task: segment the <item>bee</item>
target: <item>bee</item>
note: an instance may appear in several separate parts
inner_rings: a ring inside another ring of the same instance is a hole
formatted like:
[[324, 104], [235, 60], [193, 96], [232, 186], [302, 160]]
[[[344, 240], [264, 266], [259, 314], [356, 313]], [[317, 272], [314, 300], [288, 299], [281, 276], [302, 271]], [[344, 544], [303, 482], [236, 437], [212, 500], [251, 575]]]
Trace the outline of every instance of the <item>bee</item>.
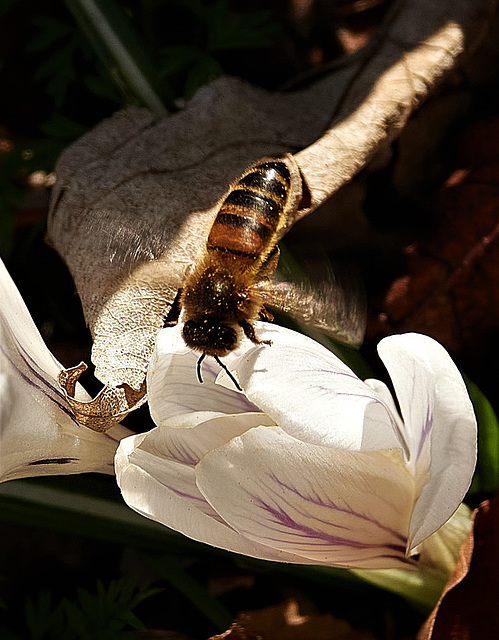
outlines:
[[[197, 364], [197, 377], [202, 383], [201, 364], [206, 356], [212, 356], [226, 372], [239, 390], [238, 383], [220, 359], [236, 349], [243, 335], [255, 344], [270, 344], [269, 340], [260, 340], [256, 334], [253, 322], [258, 319], [273, 320], [273, 314], [266, 308], [267, 304], [316, 326], [329, 325], [333, 314], [335, 323], [337, 313], [326, 309], [332, 300], [331, 291], [323, 291], [320, 296], [309, 288], [285, 282], [272, 282], [271, 277], [277, 268], [279, 257], [278, 242], [288, 226], [290, 213], [297, 205], [302, 182], [283, 159], [266, 158], [249, 167], [234, 184], [219, 208], [208, 236], [203, 256], [191, 274], [187, 276], [168, 315], [165, 325], [175, 323], [184, 310], [182, 336], [187, 346], [201, 354]], [[338, 333], [338, 327], [333, 327], [332, 333]]]

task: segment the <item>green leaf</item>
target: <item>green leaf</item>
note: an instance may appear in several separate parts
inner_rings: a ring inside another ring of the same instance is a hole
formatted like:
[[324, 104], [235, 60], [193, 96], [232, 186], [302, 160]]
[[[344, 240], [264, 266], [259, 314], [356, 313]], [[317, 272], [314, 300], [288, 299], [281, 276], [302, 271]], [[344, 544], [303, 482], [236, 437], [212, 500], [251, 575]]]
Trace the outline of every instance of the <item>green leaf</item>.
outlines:
[[[179, 553], [184, 552], [213, 553], [212, 548], [192, 541], [151, 520], [139, 515], [122, 502], [108, 497], [97, 497], [98, 490], [102, 489], [100, 478], [96, 478], [93, 486], [90, 475], [78, 477], [47, 478], [45, 483], [42, 479], [12, 481], [0, 484], [0, 521], [15, 522], [29, 526], [35, 526], [56, 531], [72, 533], [76, 531], [89, 538], [133, 545], [139, 548], [156, 551], [163, 550], [167, 547]], [[66, 489], [80, 480], [93, 495], [86, 495]]]
[[267, 11], [261, 11], [236, 14], [231, 11], [226, 0], [218, 0], [206, 8], [206, 17], [208, 33], [207, 51], [212, 52], [230, 49], [255, 48], [270, 46], [279, 29], [275, 24], [270, 23], [271, 13]]
[[206, 45], [205, 50], [210, 53], [223, 50], [233, 49], [267, 47], [272, 44], [273, 40], [280, 32], [280, 26], [271, 20], [273, 14], [269, 11], [249, 11], [236, 13], [231, 9], [227, 0], [216, 0], [212, 2], [201, 2], [197, 0], [182, 0], [182, 4], [189, 9], [206, 31]]
[[87, 88], [95, 95], [114, 102], [120, 103], [120, 97], [113, 84], [110, 83], [108, 77], [104, 77], [101, 75], [87, 75], [84, 76], [83, 81]]
[[53, 138], [68, 140], [72, 141], [81, 136], [88, 131], [88, 127], [74, 121], [59, 113], [54, 113], [51, 119], [41, 124], [40, 127], [41, 132], [48, 136], [55, 137]]
[[141, 620], [133, 613], [133, 609], [142, 601], [161, 592], [161, 589], [152, 589], [146, 586], [138, 585], [135, 579], [126, 577], [112, 581], [106, 588], [99, 580], [95, 593], [79, 587], [75, 600], [65, 598], [57, 605], [53, 605], [51, 595], [46, 592], [39, 593], [36, 601], [28, 597], [25, 609], [26, 613], [25, 617], [31, 640], [117, 640], [128, 636], [125, 632], [129, 630], [142, 630], [146, 628]]
[[404, 598], [415, 607], [427, 615], [435, 607], [449, 577], [436, 570], [429, 568], [425, 571], [412, 571], [396, 569], [351, 569], [350, 571], [367, 582], [380, 587]]
[[27, 598], [25, 609], [25, 622], [29, 632], [31, 640], [46, 640], [50, 638], [60, 638], [64, 637], [65, 629], [65, 617], [63, 607], [52, 604], [52, 595], [48, 592], [43, 591], [38, 594], [36, 599]]
[[17, 0], [0, 0], [0, 16], [2, 16], [6, 14], [14, 4]]
[[193, 64], [197, 61], [201, 53], [197, 47], [182, 45], [177, 45], [164, 48], [160, 50], [160, 58], [159, 73], [160, 77], [171, 77], [178, 74], [183, 73]]
[[465, 381], [473, 404], [478, 425], [478, 458], [475, 476], [470, 493], [483, 492], [493, 492], [499, 490], [499, 422], [492, 406], [487, 398], [474, 382], [466, 378]]
[[156, 67], [147, 54], [147, 48], [131, 24], [123, 9], [113, 0], [65, 0], [69, 9], [93, 48], [108, 70], [110, 77], [128, 100], [127, 88], [145, 106], [160, 115], [166, 114], [162, 95], [166, 89], [163, 84], [160, 88]]
[[39, 52], [65, 39], [74, 32], [68, 24], [60, 20], [43, 16], [37, 16], [32, 19], [32, 24], [40, 30], [29, 43], [26, 49], [29, 53]]
[[46, 59], [33, 76], [36, 81], [47, 81], [45, 85], [45, 92], [53, 97], [57, 109], [61, 108], [67, 95], [70, 84], [76, 80], [76, 72], [72, 62], [72, 52], [71, 48], [67, 47], [58, 51]]
[[186, 98], [193, 96], [196, 91], [201, 87], [207, 84], [216, 78], [224, 74], [221, 66], [214, 58], [207, 54], [200, 54], [200, 55], [197, 61], [188, 72], [185, 87], [184, 94]]
[[148, 556], [146, 559], [154, 570], [191, 601], [218, 629], [222, 631], [228, 628], [232, 622], [234, 616], [212, 595], [198, 582], [191, 577], [171, 555], [162, 555], [160, 556]]
[[[113, 581], [106, 587], [99, 581], [97, 585], [97, 593], [92, 593], [84, 589], [78, 589], [78, 596], [76, 602], [66, 604], [67, 608], [71, 613], [73, 624], [76, 625], [82, 637], [95, 638], [110, 638], [127, 628], [136, 630], [145, 628], [142, 622], [132, 611], [140, 602], [161, 592], [161, 589], [151, 589], [138, 584], [133, 578], [124, 577]], [[72, 628], [76, 630], [76, 626]]]

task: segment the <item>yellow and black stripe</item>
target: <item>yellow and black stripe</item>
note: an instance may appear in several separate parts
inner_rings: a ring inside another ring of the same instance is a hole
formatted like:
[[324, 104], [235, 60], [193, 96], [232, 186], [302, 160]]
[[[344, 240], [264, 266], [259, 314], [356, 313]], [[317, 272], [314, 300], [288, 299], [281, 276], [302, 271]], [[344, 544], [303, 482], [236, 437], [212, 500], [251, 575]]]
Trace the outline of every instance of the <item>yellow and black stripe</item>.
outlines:
[[290, 173], [286, 164], [279, 160], [267, 160], [254, 165], [236, 182], [231, 191], [222, 203], [216, 217], [208, 237], [207, 246], [208, 251], [231, 256], [252, 265], [257, 261], [263, 262], [268, 254], [272, 251], [277, 241], [277, 232], [284, 223], [283, 216], [288, 198], [291, 181]]

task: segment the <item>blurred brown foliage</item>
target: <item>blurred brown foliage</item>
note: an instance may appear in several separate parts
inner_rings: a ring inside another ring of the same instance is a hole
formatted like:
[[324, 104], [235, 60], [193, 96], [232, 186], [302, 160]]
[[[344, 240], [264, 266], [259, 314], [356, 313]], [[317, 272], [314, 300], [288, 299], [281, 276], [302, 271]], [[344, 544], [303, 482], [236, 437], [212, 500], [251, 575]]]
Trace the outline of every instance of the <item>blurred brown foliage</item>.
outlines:
[[499, 624], [499, 610], [497, 606], [497, 596], [499, 592], [499, 575], [497, 571], [499, 564], [499, 499], [483, 502], [476, 513], [474, 529], [463, 545], [460, 558], [454, 573], [437, 607], [419, 633], [417, 640], [491, 640], [496, 637]]
[[380, 318], [380, 329], [389, 333], [415, 331], [428, 334], [440, 341], [454, 356], [461, 356], [473, 366], [484, 362], [490, 354], [490, 340], [499, 327], [499, 289], [496, 285], [499, 268], [499, 117], [493, 117], [473, 123], [460, 135], [457, 144], [456, 168], [435, 195], [428, 232], [405, 249], [408, 271], [392, 283], [385, 296]]

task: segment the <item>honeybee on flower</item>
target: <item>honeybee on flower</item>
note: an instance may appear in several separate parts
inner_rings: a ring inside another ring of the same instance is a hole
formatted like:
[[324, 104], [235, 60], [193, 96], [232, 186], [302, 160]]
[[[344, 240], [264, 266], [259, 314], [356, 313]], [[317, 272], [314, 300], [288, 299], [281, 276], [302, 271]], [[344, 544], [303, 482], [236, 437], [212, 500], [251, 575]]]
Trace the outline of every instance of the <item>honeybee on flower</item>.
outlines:
[[347, 365], [321, 345], [307, 337], [274, 325], [256, 323], [260, 339], [272, 341], [272, 349], [245, 342], [225, 359], [228, 368], [243, 390], [237, 391], [226, 373], [206, 364], [204, 385], [199, 385], [195, 373], [196, 354], [185, 346], [178, 327], [161, 330], [148, 374], [148, 391], [151, 414], [157, 428], [121, 441], [115, 461], [117, 479], [126, 502], [138, 512], [201, 542], [254, 557], [285, 562], [360, 568], [415, 568], [423, 544], [448, 521], [458, 508], [470, 484], [476, 461], [476, 420], [462, 377], [444, 348], [429, 337], [413, 333], [386, 337], [377, 348], [392, 380], [400, 412], [387, 386], [379, 380], [360, 380]]

